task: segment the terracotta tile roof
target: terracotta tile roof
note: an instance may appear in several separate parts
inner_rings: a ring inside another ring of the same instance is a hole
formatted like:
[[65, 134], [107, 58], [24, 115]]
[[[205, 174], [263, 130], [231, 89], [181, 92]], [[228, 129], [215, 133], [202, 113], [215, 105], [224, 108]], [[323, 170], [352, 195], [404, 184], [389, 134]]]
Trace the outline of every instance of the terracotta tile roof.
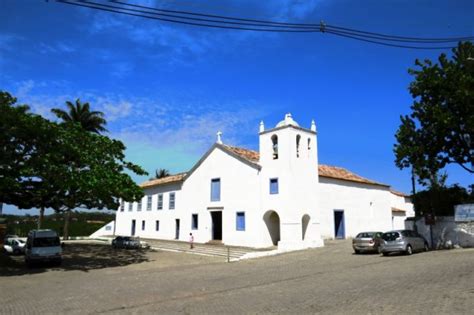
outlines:
[[318, 165], [319, 177], [324, 177], [355, 182], [374, 185], [383, 186], [389, 187], [389, 185], [382, 184], [368, 179], [351, 172], [346, 169], [339, 167], [324, 165]]
[[243, 158], [253, 163], [255, 163], [259, 161], [259, 153], [255, 151], [238, 147], [235, 147], [227, 145], [223, 145], [225, 148], [229, 150]]
[[395, 195], [402, 197], [409, 197], [411, 196], [404, 193], [391, 189], [390, 188], [390, 192]]
[[179, 182], [183, 180], [187, 173], [183, 172], [185, 173], [180, 173], [173, 175], [167, 176], [159, 179], [155, 179], [144, 182], [140, 184], [140, 187], [145, 188], [172, 183]]
[[392, 212], [401, 213], [406, 213], [406, 210], [404, 210], [392, 207], [391, 210]]
[[[346, 169], [339, 167], [324, 165], [319, 165], [318, 169], [319, 171], [319, 176], [324, 177], [348, 181], [381, 186], [389, 187], [389, 185], [382, 184], [368, 179], [351, 172]], [[259, 163], [259, 153], [256, 151], [222, 144], [221, 146], [244, 159], [252, 163]], [[158, 179], [150, 180], [139, 185], [143, 188], [182, 181], [187, 173], [181, 173]], [[392, 191], [395, 194], [400, 194], [404, 196], [404, 194]]]

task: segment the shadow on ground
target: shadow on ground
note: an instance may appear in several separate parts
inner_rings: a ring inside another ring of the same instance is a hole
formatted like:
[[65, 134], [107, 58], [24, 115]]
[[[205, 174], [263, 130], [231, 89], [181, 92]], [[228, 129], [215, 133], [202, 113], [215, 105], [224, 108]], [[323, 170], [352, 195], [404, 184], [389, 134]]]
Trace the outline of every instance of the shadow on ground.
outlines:
[[10, 256], [0, 252], [0, 277], [41, 273], [53, 270], [68, 271], [82, 271], [87, 272], [91, 270], [131, 265], [150, 261], [147, 254], [150, 250], [138, 249], [140, 250], [113, 249], [110, 245], [100, 244], [86, 244], [68, 243], [63, 249], [63, 263], [59, 266], [47, 263], [37, 264], [28, 268], [24, 261], [24, 256]]

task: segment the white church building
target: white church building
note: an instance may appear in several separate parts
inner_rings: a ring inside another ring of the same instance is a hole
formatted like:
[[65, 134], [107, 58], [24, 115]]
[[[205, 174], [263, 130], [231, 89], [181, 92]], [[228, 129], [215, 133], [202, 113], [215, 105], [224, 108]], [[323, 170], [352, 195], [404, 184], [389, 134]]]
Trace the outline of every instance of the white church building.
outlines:
[[202, 243], [210, 242], [258, 248], [276, 246], [280, 249], [287, 250], [323, 246], [323, 239], [354, 237], [360, 231], [384, 231], [404, 228], [404, 219], [414, 215], [413, 208], [408, 196], [392, 190], [389, 185], [379, 183], [362, 177], [343, 168], [318, 164], [318, 159], [316, 126], [313, 120], [309, 129], [301, 127], [288, 115], [273, 128], [266, 130], [262, 121], [259, 134], [259, 152], [223, 144], [219, 132], [216, 142], [188, 172], [148, 181], [141, 184], [146, 194], [140, 202], [123, 202], [116, 214], [115, 234], [150, 238], [187, 241], [191, 232], [194, 236], [195, 242]]

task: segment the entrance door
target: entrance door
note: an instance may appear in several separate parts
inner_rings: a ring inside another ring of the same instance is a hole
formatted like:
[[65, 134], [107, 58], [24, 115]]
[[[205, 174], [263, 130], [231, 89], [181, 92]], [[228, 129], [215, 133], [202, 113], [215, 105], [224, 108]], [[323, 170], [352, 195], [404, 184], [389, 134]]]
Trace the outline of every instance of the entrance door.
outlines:
[[131, 236], [135, 236], [136, 224], [136, 220], [132, 220], [131, 232]]
[[177, 219], [175, 220], [176, 222], [175, 235], [175, 239], [179, 239], [180, 229], [180, 219]]
[[213, 211], [212, 213], [211, 211], [212, 223], [212, 239], [215, 240], [222, 240], [222, 211]]
[[345, 228], [344, 215], [344, 211], [342, 210], [334, 210], [334, 218], [335, 234], [335, 238], [340, 239], [344, 239], [345, 237]]

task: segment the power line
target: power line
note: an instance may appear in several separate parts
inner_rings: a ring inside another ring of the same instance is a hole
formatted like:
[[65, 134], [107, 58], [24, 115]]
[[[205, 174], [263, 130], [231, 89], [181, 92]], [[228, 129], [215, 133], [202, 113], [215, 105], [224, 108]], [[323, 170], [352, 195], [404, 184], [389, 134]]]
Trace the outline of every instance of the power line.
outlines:
[[[56, 0], [56, 2], [109, 12], [175, 23], [201, 27], [238, 30], [273, 32], [298, 33], [313, 33], [320, 32], [361, 41], [392, 47], [418, 49], [448, 49], [454, 47], [438, 46], [425, 46], [428, 44], [438, 44], [462, 41], [467, 40], [473, 40], [474, 36], [443, 38], [431, 38], [409, 37], [377, 33], [330, 25], [327, 25], [323, 22], [316, 24], [292, 23], [254, 19], [240, 18], [219, 15], [215, 15], [184, 11], [160, 9], [136, 4], [126, 3], [116, 0], [109, 0], [112, 5], [89, 0]], [[393, 43], [394, 42], [408, 43], [412, 45], [404, 45]]]
[[[287, 26], [296, 27], [321, 29], [321, 23], [317, 24], [299, 23], [292, 23], [273, 21], [253, 19], [238, 18], [219, 15], [214, 15], [206, 14], [184, 11], [161, 9], [135, 4], [127, 3], [117, 0], [110, 0], [110, 2], [116, 3], [125, 6], [134, 7], [161, 12], [172, 13], [186, 15], [197, 16], [227, 20], [240, 21], [255, 22], [261, 25]], [[328, 29], [341, 30], [357, 33], [366, 34], [389, 39], [398, 40], [417, 41], [421, 41], [429, 43], [433, 42], [455, 42], [465, 40], [470, 40], [474, 39], [474, 36], [466, 37], [440, 38], [430, 38], [410, 37], [398, 36], [364, 31], [330, 25], [325, 25]]]
[[338, 32], [330, 31], [326, 31], [327, 33], [332, 34], [337, 36], [349, 38], [361, 41], [387, 46], [400, 48], [419, 49], [421, 50], [426, 49], [432, 50], [435, 49], [448, 49], [455, 48], [455, 46], [448, 46], [442, 47], [438, 46], [434, 47], [426, 46], [412, 46], [395, 44], [367, 39], [355, 36], [348, 35]]
[[[144, 14], [148, 14], [156, 16], [161, 16], [178, 19], [202, 22], [206, 22], [236, 25], [253, 26], [261, 27], [266, 26], [277, 28], [289, 28], [288, 26], [280, 25], [272, 25], [264, 23], [258, 22], [260, 23], [237, 22], [233, 21], [225, 21], [215, 20], [207, 18], [198, 18], [182, 16], [174, 14], [162, 13], [156, 13], [153, 11], [157, 11], [161, 12], [166, 10], [161, 10], [149, 7], [138, 5], [134, 5], [126, 3], [122, 3], [117, 1], [111, 1], [111, 2], [128, 6], [143, 8], [146, 8], [147, 10], [130, 9], [126, 9], [122, 7], [113, 6], [92, 1], [88, 0], [84, 0], [81, 2], [88, 3], [94, 5], [112, 9], [116, 9], [129, 11]], [[290, 28], [315, 30], [318, 28], [306, 26], [294, 26]], [[148, 11], [151, 10], [152, 12]]]
[[173, 10], [161, 9], [145, 6], [134, 4], [126, 3], [116, 0], [110, 0], [110, 2], [120, 4], [126, 6], [137, 7], [151, 10], [161, 12], [173, 13], [185, 15], [197, 16], [220, 19], [237, 21], [254, 22], [269, 25], [289, 26], [300, 27], [319, 28], [319, 24], [290, 23], [285, 22], [271, 21], [252, 19], [240, 18], [230, 17], [219, 15], [213, 15], [193, 12]]
[[397, 39], [408, 41], [416, 41], [429, 43], [444, 42], [455, 42], [467, 40], [473, 40], [474, 36], [459, 37], [443, 38], [431, 38], [409, 37], [399, 36], [363, 31], [353, 29], [329, 25], [325, 25], [329, 29], [333, 29], [336, 31], [347, 31], [355, 33], [367, 34], [394, 40]]
[[[242, 30], [253, 31], [276, 32], [294, 32], [298, 33], [319, 32], [319, 30], [315, 29], [290, 29], [292, 28], [285, 29], [263, 28], [237, 27], [223, 25], [191, 22], [184, 21], [158, 17], [135, 13], [131, 13], [130, 10], [117, 7], [111, 8], [107, 8], [111, 6], [109, 6], [92, 2], [86, 1], [75, 2], [70, 0], [55, 0], [58, 2], [70, 5], [95, 9], [97, 10], [116, 13], [132, 16], [140, 17], [174, 23], [196, 26], [215, 28], [227, 29]], [[153, 13], [145, 13], [148, 14], [153, 15]]]

